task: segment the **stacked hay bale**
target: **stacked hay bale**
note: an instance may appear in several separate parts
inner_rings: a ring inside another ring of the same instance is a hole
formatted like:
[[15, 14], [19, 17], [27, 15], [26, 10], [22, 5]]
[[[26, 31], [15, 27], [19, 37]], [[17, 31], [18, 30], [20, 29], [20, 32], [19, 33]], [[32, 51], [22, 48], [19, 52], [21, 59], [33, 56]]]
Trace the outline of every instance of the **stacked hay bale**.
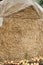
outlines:
[[43, 49], [43, 19], [40, 19], [40, 17], [36, 11], [33, 7], [34, 6], [29, 6], [31, 7], [28, 7], [16, 13], [9, 15], [11, 16], [4, 17], [4, 21], [2, 27], [0, 29], [0, 61], [3, 62], [6, 60], [17, 60], [26, 59], [30, 59], [31, 57], [40, 56], [40, 55], [43, 56], [43, 51], [42, 53]]

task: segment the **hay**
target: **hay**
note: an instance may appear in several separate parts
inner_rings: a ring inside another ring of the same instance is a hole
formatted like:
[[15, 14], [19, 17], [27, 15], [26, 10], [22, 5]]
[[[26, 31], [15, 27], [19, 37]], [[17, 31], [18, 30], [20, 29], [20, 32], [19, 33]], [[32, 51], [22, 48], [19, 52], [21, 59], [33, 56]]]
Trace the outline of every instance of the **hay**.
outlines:
[[43, 56], [43, 52], [40, 51], [43, 51], [43, 20], [41, 20], [39, 16], [32, 6], [30, 7], [20, 11], [19, 12], [6, 17], [4, 17], [4, 20], [3, 25], [0, 29], [0, 58], [2, 61], [3, 62], [6, 60], [20, 60], [26, 58], [24, 57], [25, 55], [26, 52], [28, 56], [27, 55], [28, 58], [26, 59], [28, 59], [35, 56], [39, 56], [39, 55]]

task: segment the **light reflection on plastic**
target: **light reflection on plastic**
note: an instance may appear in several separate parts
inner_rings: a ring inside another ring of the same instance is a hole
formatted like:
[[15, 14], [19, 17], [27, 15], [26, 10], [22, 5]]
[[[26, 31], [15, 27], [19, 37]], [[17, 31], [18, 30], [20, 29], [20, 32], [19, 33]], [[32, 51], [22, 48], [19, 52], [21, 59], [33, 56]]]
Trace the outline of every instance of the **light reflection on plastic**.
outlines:
[[0, 17], [0, 28], [2, 25], [3, 21], [3, 17]]

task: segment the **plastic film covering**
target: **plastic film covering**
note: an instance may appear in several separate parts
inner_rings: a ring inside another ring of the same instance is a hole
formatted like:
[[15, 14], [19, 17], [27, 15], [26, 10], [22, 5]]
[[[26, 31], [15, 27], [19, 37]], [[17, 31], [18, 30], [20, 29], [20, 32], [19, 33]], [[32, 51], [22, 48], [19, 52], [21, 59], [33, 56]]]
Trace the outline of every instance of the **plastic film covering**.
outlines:
[[37, 10], [38, 14], [43, 13], [43, 8], [33, 0], [4, 0], [0, 1], [0, 16], [7, 16], [13, 13], [18, 12], [18, 11], [27, 7], [31, 5], [33, 5], [36, 10]]
[[34, 2], [31, 0], [4, 0], [0, 2], [0, 16], [7, 16], [11, 14], [19, 11], [20, 10], [26, 8], [24, 7], [29, 7], [27, 6], [33, 5]]
[[0, 27], [3, 21], [3, 17], [7, 16], [11, 14], [19, 11], [31, 5], [33, 5], [35, 9], [36, 11], [37, 9], [37, 11], [41, 18], [42, 16], [43, 18], [43, 8], [33, 0], [4, 0], [0, 1], [0, 23], [1, 21]]

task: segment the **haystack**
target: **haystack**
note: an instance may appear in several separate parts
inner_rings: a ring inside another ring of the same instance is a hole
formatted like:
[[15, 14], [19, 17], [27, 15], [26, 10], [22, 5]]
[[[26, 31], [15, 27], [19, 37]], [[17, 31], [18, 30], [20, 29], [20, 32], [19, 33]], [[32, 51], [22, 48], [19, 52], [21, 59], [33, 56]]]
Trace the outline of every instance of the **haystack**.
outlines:
[[1, 28], [0, 26], [0, 61], [3, 62], [6, 60], [14, 60], [15, 61], [16, 60], [27, 59], [25, 58], [29, 59], [33, 57], [42, 56], [43, 56], [43, 19], [41, 19], [41, 18], [37, 11], [34, 7], [33, 5], [27, 7], [23, 9], [22, 9], [19, 11], [14, 13], [7, 16], [4, 16], [3, 20], [3, 24]]

